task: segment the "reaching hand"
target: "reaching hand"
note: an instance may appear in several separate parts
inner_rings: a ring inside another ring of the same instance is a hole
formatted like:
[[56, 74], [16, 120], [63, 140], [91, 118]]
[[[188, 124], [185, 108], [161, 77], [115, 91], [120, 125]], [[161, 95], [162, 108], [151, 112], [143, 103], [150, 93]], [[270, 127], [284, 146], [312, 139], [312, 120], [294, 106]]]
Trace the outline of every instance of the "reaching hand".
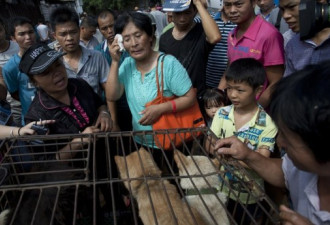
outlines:
[[246, 145], [235, 136], [232, 136], [232, 137], [221, 139], [219, 139], [215, 144], [215, 148], [214, 146], [215, 151], [219, 154], [231, 155], [232, 157], [237, 159], [239, 160], [243, 160], [247, 158], [249, 154], [253, 153]]
[[31, 122], [23, 127], [19, 128], [18, 133], [17, 131], [18, 135], [18, 136], [25, 135], [31, 135], [36, 134], [36, 131], [32, 129], [31, 130], [32, 125], [35, 125], [44, 126], [48, 124], [52, 124], [55, 123], [55, 120], [40, 120], [42, 121]]
[[281, 205], [280, 208], [280, 213], [281, 225], [313, 225], [307, 218], [294, 211], [283, 205]]

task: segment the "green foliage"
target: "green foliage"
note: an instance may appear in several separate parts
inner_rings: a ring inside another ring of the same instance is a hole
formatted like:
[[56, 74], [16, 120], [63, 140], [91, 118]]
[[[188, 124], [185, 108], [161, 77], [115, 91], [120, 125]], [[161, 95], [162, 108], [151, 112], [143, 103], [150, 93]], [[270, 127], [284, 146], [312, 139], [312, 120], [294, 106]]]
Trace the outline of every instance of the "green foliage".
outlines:
[[83, 0], [83, 10], [89, 14], [95, 15], [101, 10], [105, 8], [109, 8], [115, 10], [123, 11], [124, 10], [131, 10], [135, 7], [134, 6], [139, 4], [139, 0]]

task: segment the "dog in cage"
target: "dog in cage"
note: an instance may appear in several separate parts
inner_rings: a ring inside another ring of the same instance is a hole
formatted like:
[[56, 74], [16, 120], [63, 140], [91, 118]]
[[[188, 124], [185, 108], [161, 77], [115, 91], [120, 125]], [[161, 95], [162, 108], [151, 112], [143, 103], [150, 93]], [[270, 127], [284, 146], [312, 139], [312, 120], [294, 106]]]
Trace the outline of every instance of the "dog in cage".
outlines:
[[[44, 163], [33, 166], [31, 171], [37, 172], [44, 171], [48, 171], [50, 172], [37, 174], [26, 178], [25, 183], [33, 184], [42, 182], [47, 183], [49, 182], [50, 186], [44, 186], [34, 185], [30, 187], [22, 189], [21, 191], [10, 191], [10, 188], [6, 193], [11, 193], [8, 204], [10, 208], [3, 211], [0, 215], [0, 225], [8, 225], [12, 220], [12, 224], [17, 225], [29, 224], [40, 225], [45, 225], [49, 224], [60, 225], [73, 224], [74, 218], [91, 217], [93, 211], [90, 205], [92, 205], [89, 192], [90, 187], [75, 184], [63, 185], [56, 185], [56, 182], [60, 180], [75, 180], [83, 178], [84, 174], [81, 172], [73, 172], [72, 167], [65, 163], [59, 162], [54, 163]], [[55, 171], [66, 170], [70, 172], [60, 173]], [[74, 213], [76, 209], [77, 214]]]
[[228, 197], [217, 189], [220, 185], [220, 184], [216, 168], [220, 168], [219, 162], [216, 158], [212, 160], [205, 156], [186, 156], [178, 150], [175, 150], [174, 155], [174, 159], [179, 169], [180, 183], [181, 186], [186, 192], [185, 198], [191, 206], [195, 208], [209, 225], [219, 224], [220, 225], [229, 225], [230, 223], [228, 219], [225, 205]]
[[136, 199], [140, 217], [144, 225], [152, 225], [156, 224], [163, 225], [169, 225], [173, 224], [184, 225], [202, 225], [207, 224], [200, 215], [194, 208], [190, 207], [182, 200], [177, 190], [177, 187], [161, 177], [162, 171], [157, 166], [151, 154], [143, 148], [140, 149], [124, 157], [125, 156], [115, 156], [115, 160], [121, 179], [123, 179], [125, 187], [131, 192], [132, 196]]

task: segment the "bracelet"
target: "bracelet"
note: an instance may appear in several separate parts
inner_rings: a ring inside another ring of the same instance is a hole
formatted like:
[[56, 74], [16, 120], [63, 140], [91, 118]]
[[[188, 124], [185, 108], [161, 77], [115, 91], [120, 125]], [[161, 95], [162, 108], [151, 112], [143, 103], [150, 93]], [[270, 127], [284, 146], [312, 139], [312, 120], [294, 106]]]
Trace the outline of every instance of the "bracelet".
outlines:
[[20, 131], [22, 127], [21, 126], [18, 130], [18, 136], [21, 136]]
[[108, 111], [104, 111], [104, 110], [99, 113], [103, 113], [109, 116], [110, 118], [111, 116], [111, 115]]
[[176, 104], [174, 100], [171, 100], [172, 106], [172, 112], [175, 113], [176, 113]]

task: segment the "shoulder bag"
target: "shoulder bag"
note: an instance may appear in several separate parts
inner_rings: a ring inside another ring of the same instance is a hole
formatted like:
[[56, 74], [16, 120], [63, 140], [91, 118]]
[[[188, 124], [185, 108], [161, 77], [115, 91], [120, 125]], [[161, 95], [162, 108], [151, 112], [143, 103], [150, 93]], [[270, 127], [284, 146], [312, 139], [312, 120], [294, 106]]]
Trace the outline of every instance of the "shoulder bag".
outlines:
[[[176, 112], [165, 113], [159, 117], [159, 118], [152, 126], [154, 131], [158, 130], [167, 129], [193, 128], [206, 126], [196, 98], [194, 105], [182, 111]], [[188, 141], [192, 140], [193, 136], [199, 136], [202, 132], [170, 132], [165, 134], [161, 134], [157, 133], [154, 138], [156, 143], [157, 147], [167, 150], [170, 150], [181, 145], [183, 141]], [[159, 55], [157, 62], [156, 74], [157, 92], [157, 97], [153, 100], [147, 103], [145, 107], [152, 105], [160, 104], [166, 102], [171, 101], [177, 98], [176, 96], [167, 97], [163, 96], [164, 81], [163, 74], [163, 67], [165, 55]], [[161, 88], [159, 84], [158, 65], [161, 57], [162, 58], [160, 63], [161, 65]]]

